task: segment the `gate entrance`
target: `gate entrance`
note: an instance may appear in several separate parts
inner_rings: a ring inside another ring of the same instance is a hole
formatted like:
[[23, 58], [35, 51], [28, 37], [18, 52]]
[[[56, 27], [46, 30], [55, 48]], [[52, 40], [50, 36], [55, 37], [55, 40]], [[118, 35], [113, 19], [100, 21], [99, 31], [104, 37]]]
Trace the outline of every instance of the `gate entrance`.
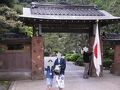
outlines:
[[[23, 8], [23, 15], [20, 15], [20, 20], [24, 22], [25, 24], [33, 27], [33, 37], [31, 43], [32, 47], [31, 48], [31, 58], [32, 72], [32, 78], [35, 79], [39, 79], [43, 78], [44, 74], [44, 44], [42, 34], [45, 33], [49, 32], [50, 33], [61, 33], [59, 32], [68, 33], [88, 33], [89, 35], [89, 39], [90, 49], [92, 50], [94, 39], [95, 30], [95, 26], [98, 20], [99, 28], [99, 33], [100, 31], [100, 27], [106, 26], [106, 25], [114, 23], [118, 23], [120, 21], [120, 17], [116, 17], [103, 10], [99, 10], [97, 7], [93, 6], [80, 6], [72, 5], [54, 4], [48, 4], [32, 3], [30, 8]], [[93, 68], [92, 71], [92, 75], [95, 74], [95, 70]], [[102, 57], [103, 57], [103, 53], [102, 53]], [[102, 44], [101, 42], [101, 46], [102, 47]], [[101, 48], [101, 52], [102, 50], [102, 48]]]
[[[31, 7], [29, 8], [23, 8], [23, 15], [20, 15], [20, 20], [24, 22], [27, 25], [29, 25], [33, 27], [33, 33], [34, 37], [32, 38], [39, 38], [41, 43], [36, 44], [36, 47], [37, 48], [40, 48], [32, 51], [32, 55], [38, 55], [39, 59], [35, 59], [35, 57], [32, 57], [32, 64], [33, 62], [32, 67], [39, 66], [37, 67], [32, 69], [33, 76], [36, 75], [38, 75], [35, 77], [39, 77], [42, 74], [43, 76], [43, 69], [44, 65], [42, 64], [43, 62], [44, 53], [43, 55], [44, 50], [43, 39], [42, 34], [45, 33], [83, 33], [88, 33], [89, 35], [89, 40], [90, 50], [92, 50], [93, 46], [95, 31], [96, 31], [95, 27], [98, 20], [99, 33], [100, 31], [100, 27], [106, 26], [106, 25], [115, 23], [120, 21], [120, 17], [115, 17], [103, 10], [99, 10], [97, 7], [93, 6], [83, 6], [59, 4], [48, 4], [32, 3]], [[93, 75], [95, 74], [95, 70], [96, 69], [92, 68], [91, 73]], [[38, 39], [33, 39], [32, 42], [33, 46], [37, 40]], [[103, 61], [103, 48], [101, 48], [102, 58]], [[102, 47], [103, 44], [101, 39], [101, 47]], [[38, 71], [42, 73], [37, 74], [36, 74]], [[37, 51], [35, 52], [37, 53], [33, 52], [34, 51]], [[37, 63], [40, 62], [42, 62], [41, 63]], [[31, 47], [34, 48], [35, 48], [35, 47]], [[39, 47], [38, 46], [39, 44]]]

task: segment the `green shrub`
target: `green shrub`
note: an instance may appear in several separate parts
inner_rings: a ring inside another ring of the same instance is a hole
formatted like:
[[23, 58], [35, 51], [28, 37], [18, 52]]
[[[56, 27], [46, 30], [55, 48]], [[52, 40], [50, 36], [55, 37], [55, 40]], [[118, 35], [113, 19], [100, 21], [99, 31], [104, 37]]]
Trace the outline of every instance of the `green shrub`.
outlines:
[[71, 56], [71, 60], [75, 62], [80, 56], [79, 54], [72, 54]]
[[6, 85], [10, 82], [6, 81], [0, 81], [0, 84], [2, 85]]
[[105, 69], [110, 69], [111, 66], [113, 61], [108, 58], [109, 59], [105, 59], [105, 61], [103, 63], [103, 67], [105, 67]]
[[104, 58], [107, 59], [113, 59], [114, 55], [114, 49], [106, 48], [104, 54]]
[[66, 53], [65, 58], [67, 61], [71, 61], [71, 54], [67, 54]]
[[80, 56], [80, 55], [76, 53], [74, 54], [67, 54], [66, 53], [65, 58], [67, 61], [71, 61], [75, 62]]
[[16, 13], [22, 14], [22, 10], [23, 6], [20, 4], [14, 4], [14, 9], [18, 12]]
[[9, 81], [0, 81], [0, 85], [2, 89], [3, 90], [8, 90], [8, 86], [9, 87], [11, 82]]
[[4, 48], [0, 48], [0, 53], [2, 53], [6, 50]]
[[80, 57], [76, 60], [75, 64], [81, 66], [85, 65], [84, 64], [83, 57], [81, 54]]
[[44, 52], [44, 56], [49, 56], [49, 52]]

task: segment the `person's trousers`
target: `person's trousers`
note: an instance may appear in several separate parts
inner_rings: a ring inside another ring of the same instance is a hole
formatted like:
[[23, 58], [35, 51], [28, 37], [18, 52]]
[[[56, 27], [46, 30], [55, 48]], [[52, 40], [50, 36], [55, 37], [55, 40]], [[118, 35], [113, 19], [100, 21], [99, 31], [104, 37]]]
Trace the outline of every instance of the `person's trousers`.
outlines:
[[89, 77], [88, 72], [89, 74], [89, 63], [84, 63], [84, 68], [85, 66], [84, 71], [84, 73], [83, 78], [88, 78]]
[[61, 88], [62, 90], [65, 86], [64, 81], [64, 75], [60, 75], [59, 77], [59, 75], [55, 75], [55, 83], [57, 88]]

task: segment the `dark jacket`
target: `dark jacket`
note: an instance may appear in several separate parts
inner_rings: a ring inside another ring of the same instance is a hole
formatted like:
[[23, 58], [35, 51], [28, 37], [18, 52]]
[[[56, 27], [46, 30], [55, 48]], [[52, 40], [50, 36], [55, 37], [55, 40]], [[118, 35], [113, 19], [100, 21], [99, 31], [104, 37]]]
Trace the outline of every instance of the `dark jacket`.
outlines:
[[84, 51], [83, 56], [84, 63], [90, 63], [91, 62], [90, 57], [90, 56], [93, 54], [89, 52], [85, 52]]
[[56, 65], [60, 65], [61, 66], [60, 75], [63, 74], [64, 75], [65, 74], [66, 62], [62, 57], [60, 60], [60, 64], [58, 61], [58, 59], [55, 60], [53, 68], [54, 66], [54, 69]]
[[50, 66], [48, 66], [45, 68], [46, 74], [46, 78], [53, 78], [53, 65], [50, 71]]

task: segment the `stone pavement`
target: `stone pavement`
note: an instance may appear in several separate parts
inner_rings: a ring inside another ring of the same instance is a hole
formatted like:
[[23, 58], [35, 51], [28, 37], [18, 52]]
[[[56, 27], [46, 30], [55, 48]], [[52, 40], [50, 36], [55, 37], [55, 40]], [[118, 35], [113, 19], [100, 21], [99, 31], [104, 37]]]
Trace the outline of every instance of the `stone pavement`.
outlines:
[[[120, 76], [115, 76], [111, 74], [109, 74], [109, 71], [104, 71], [104, 76], [99, 78], [100, 77], [91, 77], [88, 79], [84, 79], [82, 78], [83, 74], [83, 67], [76, 66], [71, 62], [67, 62], [67, 66], [65, 78], [65, 89], [63, 90], [120, 90]], [[15, 81], [14, 86], [13, 84], [12, 90], [46, 90], [46, 84], [45, 80], [26, 80], [22, 81]]]

